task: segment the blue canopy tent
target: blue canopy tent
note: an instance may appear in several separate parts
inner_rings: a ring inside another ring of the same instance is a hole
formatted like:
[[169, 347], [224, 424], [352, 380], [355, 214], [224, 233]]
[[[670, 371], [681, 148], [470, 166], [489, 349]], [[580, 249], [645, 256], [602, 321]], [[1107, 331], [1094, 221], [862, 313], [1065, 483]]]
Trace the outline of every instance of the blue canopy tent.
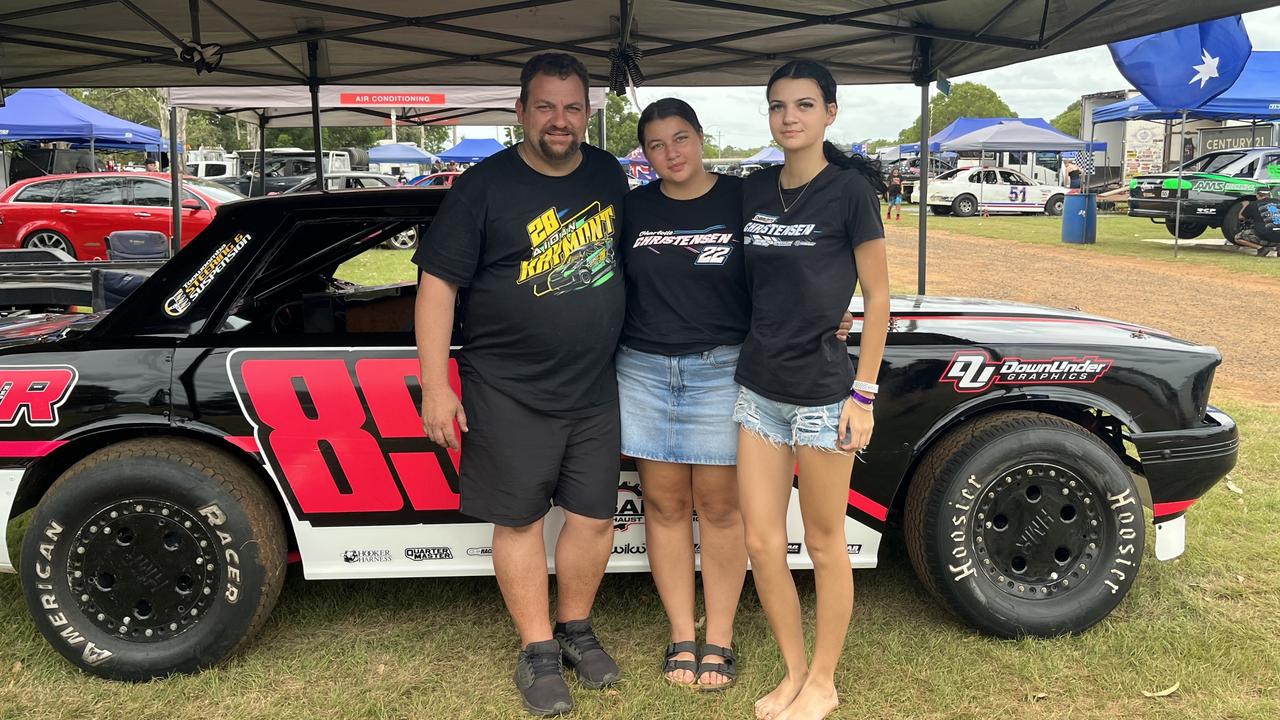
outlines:
[[748, 164], [753, 163], [763, 165], [767, 165], [782, 164], [785, 159], [782, 151], [778, 148], [770, 146], [764, 148], [750, 157], [743, 160], [743, 164]]
[[[1187, 111], [1188, 119], [1269, 121], [1280, 119], [1280, 51], [1255, 51], [1250, 56], [1243, 70], [1233, 85], [1221, 94], [1197, 108]], [[1099, 123], [1126, 120], [1172, 120], [1181, 118], [1181, 111], [1161, 111], [1141, 94], [1132, 98], [1097, 108], [1092, 113], [1093, 123]]]
[[168, 143], [156, 129], [121, 119], [81, 103], [60, 90], [28, 88], [20, 90], [6, 98], [4, 107], [0, 107], [0, 141], [67, 142], [77, 145], [115, 149], [143, 150], [155, 152], [168, 150]]
[[411, 144], [395, 143], [388, 143], [371, 148], [369, 152], [369, 161], [376, 163], [396, 163], [426, 165], [436, 162], [439, 158]]
[[493, 138], [473, 139], [468, 138], [461, 141], [453, 147], [438, 154], [439, 159], [446, 162], [476, 163], [506, 148], [503, 144]]

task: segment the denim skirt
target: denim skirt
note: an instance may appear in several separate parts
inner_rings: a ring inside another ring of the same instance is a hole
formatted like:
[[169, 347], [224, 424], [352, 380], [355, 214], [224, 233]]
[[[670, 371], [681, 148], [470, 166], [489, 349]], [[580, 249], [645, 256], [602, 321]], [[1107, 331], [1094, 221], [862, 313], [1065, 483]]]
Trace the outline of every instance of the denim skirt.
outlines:
[[673, 356], [645, 353], [621, 344], [616, 359], [622, 428], [622, 453], [635, 458], [683, 464], [732, 465], [736, 463], [737, 445], [737, 426], [732, 417], [740, 388], [734, 380], [740, 345], [720, 346], [704, 352]]

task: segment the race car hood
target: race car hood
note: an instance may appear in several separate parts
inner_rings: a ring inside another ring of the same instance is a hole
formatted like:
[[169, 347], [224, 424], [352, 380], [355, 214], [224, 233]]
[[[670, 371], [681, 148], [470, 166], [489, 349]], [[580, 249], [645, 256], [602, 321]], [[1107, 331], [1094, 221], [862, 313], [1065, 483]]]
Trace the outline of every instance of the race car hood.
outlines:
[[5, 348], [36, 343], [59, 340], [70, 334], [91, 329], [106, 313], [76, 314], [43, 314], [21, 315], [0, 319], [0, 348]]
[[[1071, 309], [1063, 309], [991, 299], [929, 296], [892, 296], [891, 301], [891, 331], [919, 335], [922, 341], [931, 337], [939, 341], [969, 343], [979, 345], [998, 343], [1036, 344], [1082, 346], [1132, 346], [1137, 345], [1206, 354], [1209, 358], [1221, 356], [1215, 348], [1176, 338], [1166, 331]], [[855, 319], [854, 331], [859, 332], [864, 300], [856, 294], [849, 308]]]

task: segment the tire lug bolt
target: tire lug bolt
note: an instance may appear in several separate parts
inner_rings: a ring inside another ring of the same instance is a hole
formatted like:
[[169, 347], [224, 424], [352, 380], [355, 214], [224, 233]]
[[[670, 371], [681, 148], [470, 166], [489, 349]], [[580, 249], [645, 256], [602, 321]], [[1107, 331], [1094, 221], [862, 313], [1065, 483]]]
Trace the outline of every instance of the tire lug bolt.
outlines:
[[203, 594], [207, 595], [211, 594], [211, 588], [207, 586], [203, 589]]
[[1079, 566], [1081, 570], [1086, 570], [1087, 568], [1088, 567], [1084, 564], [1080, 564]]
[[170, 510], [166, 508], [161, 510], [162, 515], [167, 516], [170, 514]]
[[112, 511], [110, 515], [113, 518], [118, 518], [120, 514], [116, 511]]
[[1064, 496], [1068, 495], [1070, 491], [1067, 488], [1063, 488], [1062, 491], [1061, 491]]
[[103, 534], [105, 535], [109, 535], [112, 533], [112, 529], [109, 527], [107, 527], [103, 529]]
[[1050, 574], [1050, 579], [1053, 580], [1057, 580], [1059, 576], [1056, 572], [1054, 572]]
[[148, 637], [152, 637], [154, 633], [152, 629], [147, 629], [145, 632], [145, 636]]
[[998, 581], [1002, 583], [1006, 580], [1005, 576], [1002, 575], [998, 577]]
[[203, 547], [207, 547], [207, 543], [208, 544], [206, 540], [201, 540], [200, 542], [200, 546]]
[[85, 553], [85, 549], [83, 546], [79, 546], [78, 548], [77, 546], [77, 554], [83, 554]]
[[1069, 586], [1069, 580], [1065, 579], [1062, 581], [1062, 585], [1065, 587]]
[[97, 533], [99, 528], [95, 525], [89, 528], [91, 533]]
[[1075, 487], [1076, 486], [1076, 482], [1073, 480], [1069, 482], [1069, 486], [1071, 487]]
[[169, 627], [170, 631], [176, 631], [178, 628], [178, 624], [176, 623], [171, 623]]
[[986, 522], [985, 524], [985, 528], [989, 529], [992, 528], [992, 523], [990, 522]]
[[80, 598], [82, 602], [87, 602], [90, 600], [90, 596], [86, 594], [82, 594]]
[[189, 521], [184, 521], [184, 527], [189, 528], [191, 527], [191, 522]]
[[989, 558], [985, 558], [984, 557], [983, 562], [985, 565], [989, 565], [992, 563], [991, 562]]
[[1095, 547], [1097, 547], [1095, 543], [1091, 543], [1090, 542], [1089, 547], [1092, 550], [1097, 548]]
[[105, 619], [105, 615], [101, 613], [96, 614], [96, 618], [98, 621], [102, 621]]
[[197, 608], [193, 608], [189, 611], [192, 616], [196, 616], [198, 614], [198, 610]]
[[135, 505], [135, 511], [140, 512], [142, 512], [144, 508], [143, 507], [142, 505]]

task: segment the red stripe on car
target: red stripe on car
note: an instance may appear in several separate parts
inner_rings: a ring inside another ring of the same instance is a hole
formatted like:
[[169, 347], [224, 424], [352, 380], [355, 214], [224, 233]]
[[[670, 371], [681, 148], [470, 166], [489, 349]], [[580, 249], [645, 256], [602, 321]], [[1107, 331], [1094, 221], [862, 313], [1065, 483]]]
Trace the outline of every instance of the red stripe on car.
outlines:
[[23, 458], [43, 457], [66, 443], [62, 440], [47, 440], [45, 441], [0, 441], [0, 457]]
[[251, 436], [226, 436], [225, 440], [234, 445], [247, 452], [256, 453], [260, 451], [258, 444], [255, 437]]
[[1174, 514], [1185, 510], [1197, 501], [1195, 498], [1191, 500], [1161, 503], [1154, 503], [1153, 508], [1153, 515], [1159, 517]]

